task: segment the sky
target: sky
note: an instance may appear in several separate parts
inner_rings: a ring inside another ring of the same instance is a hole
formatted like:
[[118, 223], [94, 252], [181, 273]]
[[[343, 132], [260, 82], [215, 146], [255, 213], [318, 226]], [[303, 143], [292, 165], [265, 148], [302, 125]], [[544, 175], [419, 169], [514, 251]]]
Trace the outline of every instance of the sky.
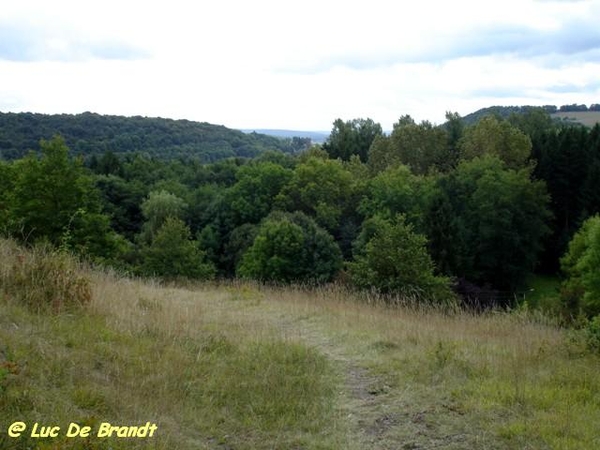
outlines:
[[600, 104], [600, 0], [406, 1], [376, 0], [254, 0], [184, 1], [90, 0], [0, 0], [0, 112], [79, 113], [87, 111], [106, 114], [195, 120], [244, 129], [265, 128], [330, 131], [335, 119], [371, 118], [389, 130], [401, 115], [410, 114], [414, 119], [442, 123], [448, 110], [463, 115], [491, 105]]

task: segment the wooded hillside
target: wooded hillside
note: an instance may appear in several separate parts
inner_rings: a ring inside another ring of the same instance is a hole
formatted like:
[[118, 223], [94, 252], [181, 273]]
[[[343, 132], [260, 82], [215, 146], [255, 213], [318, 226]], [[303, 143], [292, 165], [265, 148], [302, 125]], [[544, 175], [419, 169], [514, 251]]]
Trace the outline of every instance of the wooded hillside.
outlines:
[[211, 162], [230, 157], [253, 157], [266, 150], [278, 150], [286, 152], [297, 150], [299, 143], [291, 139], [284, 139], [257, 133], [248, 134], [219, 125], [189, 121], [158, 118], [110, 116], [87, 112], [82, 114], [72, 115], [67, 114], [51, 115], [32, 113], [0, 113], [0, 159], [11, 160], [22, 158], [28, 151], [39, 148], [40, 139], [49, 139], [59, 133], [65, 140], [72, 153], [76, 155], [100, 155], [107, 151], [118, 153], [140, 152], [163, 159], [190, 158], [206, 162]]

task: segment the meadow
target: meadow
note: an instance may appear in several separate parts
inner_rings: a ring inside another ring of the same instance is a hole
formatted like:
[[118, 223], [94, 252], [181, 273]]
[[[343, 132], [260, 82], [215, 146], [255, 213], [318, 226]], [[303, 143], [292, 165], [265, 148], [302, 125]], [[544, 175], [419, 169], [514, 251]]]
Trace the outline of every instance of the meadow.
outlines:
[[[13, 449], [429, 449], [588, 449], [600, 447], [600, 357], [589, 351], [576, 331], [563, 329], [543, 315], [525, 310], [478, 313], [420, 306], [399, 298], [394, 306], [373, 294], [359, 294], [337, 285], [318, 287], [280, 287], [238, 282], [169, 284], [131, 278], [113, 272], [85, 266], [66, 255], [46, 250], [24, 250], [11, 241], [0, 242], [0, 448]], [[153, 437], [67, 438], [61, 430], [57, 437], [10, 437], [6, 429], [17, 420], [31, 428], [34, 423], [55, 424], [65, 431], [71, 422], [97, 431], [101, 423], [134, 426], [149, 422], [158, 425]]]

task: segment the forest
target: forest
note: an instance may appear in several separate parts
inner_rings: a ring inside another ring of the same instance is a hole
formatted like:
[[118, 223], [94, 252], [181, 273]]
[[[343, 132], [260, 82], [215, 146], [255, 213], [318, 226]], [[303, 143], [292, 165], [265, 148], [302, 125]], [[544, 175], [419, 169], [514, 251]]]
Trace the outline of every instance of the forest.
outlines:
[[290, 152], [303, 150], [311, 142], [305, 138], [287, 139], [279, 139], [259, 133], [245, 133], [218, 125], [181, 120], [157, 118], [109, 116], [92, 113], [50, 115], [34, 113], [0, 113], [0, 159], [12, 160], [25, 156], [29, 150], [38, 148], [40, 139], [50, 139], [57, 134], [62, 135], [72, 155], [81, 155], [87, 158], [110, 151], [119, 154], [137, 152], [149, 156], [163, 159], [190, 158], [197, 159], [203, 162], [210, 162], [231, 157], [252, 157], [268, 149]]
[[[553, 121], [545, 108], [526, 108], [505, 118], [492, 114], [469, 124], [456, 113], [449, 113], [441, 126], [402, 115], [389, 134], [371, 119], [335, 120], [327, 142], [307, 148], [310, 142], [236, 134], [237, 143], [224, 143], [226, 128], [212, 128], [210, 133], [173, 120], [165, 131], [156, 119], [148, 119], [143, 132], [127, 132], [127, 121], [109, 117], [101, 120], [115, 123], [108, 139], [98, 139], [100, 115], [86, 114], [65, 120], [1, 114], [0, 119], [27, 128], [27, 138], [5, 127], [0, 139], [4, 160], [0, 160], [0, 233], [27, 245], [47, 245], [74, 253], [99, 264], [111, 266], [130, 274], [174, 280], [184, 278], [199, 280], [242, 278], [267, 283], [320, 284], [334, 282], [396, 298], [480, 308], [515, 307], [535, 273], [562, 277], [556, 314], [568, 321], [600, 314], [600, 189], [600, 124], [592, 128]], [[209, 146], [197, 154], [192, 140], [170, 132], [180, 125]]]

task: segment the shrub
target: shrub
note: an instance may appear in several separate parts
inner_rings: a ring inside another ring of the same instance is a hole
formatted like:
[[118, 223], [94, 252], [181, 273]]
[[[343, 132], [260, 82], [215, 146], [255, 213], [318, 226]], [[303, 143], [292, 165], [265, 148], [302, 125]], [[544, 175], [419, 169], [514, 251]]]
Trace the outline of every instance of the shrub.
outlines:
[[584, 329], [586, 340], [586, 344], [589, 350], [595, 352], [600, 353], [600, 314], [588, 322]]
[[193, 279], [212, 279], [215, 274], [215, 269], [212, 263], [206, 261], [206, 254], [199, 246], [197, 241], [191, 240], [190, 230], [184, 222], [179, 219], [170, 217], [166, 219], [163, 225], [159, 228], [150, 245], [144, 248], [143, 253], [144, 258], [143, 269], [147, 275], [156, 275], [168, 278], [186, 277]]
[[314, 220], [299, 212], [290, 214], [277, 212], [270, 215], [261, 225], [252, 245], [242, 257], [242, 261], [237, 271], [238, 275], [263, 281], [300, 282], [304, 281], [323, 282], [329, 281], [340, 270], [342, 263], [341, 251], [331, 235], [316, 224]]
[[581, 312], [589, 318], [600, 314], [600, 216], [596, 215], [585, 221], [580, 229], [574, 236], [569, 244], [569, 249], [561, 261], [561, 266], [567, 277], [561, 289], [561, 298], [565, 309], [569, 314], [576, 315]]
[[354, 261], [349, 264], [350, 276], [354, 284], [361, 288], [373, 288], [384, 293], [398, 294], [420, 300], [448, 301], [454, 298], [448, 278], [434, 276], [434, 265], [426, 249], [426, 238], [422, 235], [414, 233], [411, 225], [405, 222], [404, 216], [399, 215], [393, 221], [376, 216], [363, 223], [363, 230], [357, 242]]

